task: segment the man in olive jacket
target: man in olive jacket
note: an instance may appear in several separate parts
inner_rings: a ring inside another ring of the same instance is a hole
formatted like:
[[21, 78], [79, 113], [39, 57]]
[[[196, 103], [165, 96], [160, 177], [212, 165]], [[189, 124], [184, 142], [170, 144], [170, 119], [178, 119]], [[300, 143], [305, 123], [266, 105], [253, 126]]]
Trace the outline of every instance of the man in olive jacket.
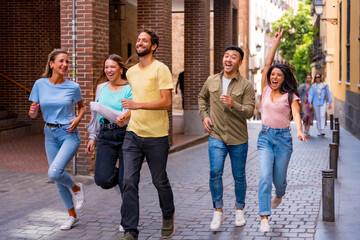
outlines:
[[[210, 228], [213, 232], [219, 230], [224, 219], [223, 206], [223, 187], [222, 178], [225, 159], [228, 153], [230, 156], [233, 176], [235, 183], [235, 194], [236, 198], [235, 207], [235, 226], [244, 226], [246, 223], [243, 210], [245, 205], [246, 183], [245, 169], [248, 147], [248, 136], [246, 119], [250, 119], [253, 114], [255, 104], [255, 100], [253, 87], [249, 81], [240, 75], [239, 68], [241, 66], [244, 53], [240, 48], [235, 46], [230, 46], [226, 48], [223, 58], [223, 71], [217, 74], [208, 77], [198, 97], [199, 113], [203, 121], [204, 128], [210, 134], [208, 146], [210, 165], [210, 187], [214, 209], [215, 209]], [[211, 113], [209, 116], [209, 109]]]

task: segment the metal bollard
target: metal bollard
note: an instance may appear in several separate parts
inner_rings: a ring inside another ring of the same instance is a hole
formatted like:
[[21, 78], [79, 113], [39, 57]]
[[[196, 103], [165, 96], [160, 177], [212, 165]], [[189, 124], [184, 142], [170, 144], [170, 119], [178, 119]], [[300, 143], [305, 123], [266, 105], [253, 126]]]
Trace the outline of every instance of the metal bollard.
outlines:
[[333, 130], [333, 121], [334, 119], [333, 114], [330, 114], [330, 129]]
[[333, 130], [333, 135], [332, 142], [338, 144], [339, 146], [339, 131], [337, 130]]
[[338, 142], [337, 142], [340, 146], [340, 129], [339, 122], [336, 122], [335, 120], [335, 130], [339, 131], [338, 132]]
[[334, 215], [334, 184], [333, 171], [332, 169], [328, 169], [326, 170], [322, 170], [322, 196], [323, 216], [323, 221], [330, 222], [334, 222], [335, 220]]
[[329, 144], [330, 149], [329, 162], [330, 169], [334, 170], [334, 175], [333, 173], [335, 179], [337, 179], [337, 174], [338, 152], [338, 144], [334, 143], [330, 143], [332, 144]]

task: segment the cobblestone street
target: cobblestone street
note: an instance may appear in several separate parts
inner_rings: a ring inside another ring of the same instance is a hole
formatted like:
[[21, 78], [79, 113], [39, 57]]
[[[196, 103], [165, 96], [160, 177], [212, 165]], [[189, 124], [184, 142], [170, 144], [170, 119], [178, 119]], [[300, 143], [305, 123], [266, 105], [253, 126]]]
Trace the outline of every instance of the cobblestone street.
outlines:
[[[225, 220], [219, 232], [214, 233], [209, 230], [209, 226], [213, 212], [210, 192], [208, 184], [209, 170], [207, 142], [169, 155], [168, 168], [168, 173], [173, 189], [176, 207], [175, 223], [176, 231], [172, 239], [275, 239], [314, 239], [316, 225], [320, 208], [321, 192], [321, 170], [327, 168], [328, 156], [328, 145], [331, 140], [331, 133], [327, 127], [326, 137], [317, 137], [315, 128], [311, 129], [312, 136], [308, 137], [308, 142], [304, 143], [297, 139], [295, 125], [292, 125], [292, 130], [294, 149], [288, 172], [288, 189], [282, 204], [275, 210], [270, 218], [271, 232], [262, 234], [259, 230], [258, 201], [257, 187], [258, 181], [258, 168], [256, 146], [257, 136], [260, 130], [261, 123], [257, 121], [252, 121], [247, 125], [250, 137], [247, 164], [247, 191], [245, 213], [247, 224], [243, 227], [234, 227], [235, 212], [234, 207], [235, 201], [233, 180], [229, 160], [226, 161], [223, 179], [224, 183], [224, 204]], [[78, 176], [74, 177], [85, 184], [86, 204], [83, 210], [79, 215], [80, 219], [73, 229], [69, 231], [62, 231], [58, 228], [66, 218], [67, 214], [58, 194], [55, 185], [51, 183], [45, 174], [4, 172], [0, 172], [0, 239], [117, 239], [123, 234], [118, 232], [120, 217], [119, 211], [121, 203], [120, 195], [113, 190], [103, 190], [95, 185], [92, 177]], [[140, 187], [140, 229], [139, 239], [160, 239], [161, 213], [158, 202], [157, 192], [152, 184], [148, 167], [145, 162], [142, 169]]]

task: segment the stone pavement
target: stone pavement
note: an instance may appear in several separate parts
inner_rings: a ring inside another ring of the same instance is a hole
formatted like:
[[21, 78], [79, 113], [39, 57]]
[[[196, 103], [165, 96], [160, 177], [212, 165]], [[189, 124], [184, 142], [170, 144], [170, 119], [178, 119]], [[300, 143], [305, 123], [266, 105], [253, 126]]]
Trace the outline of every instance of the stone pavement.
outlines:
[[[213, 212], [208, 182], [209, 169], [207, 147], [206, 143], [201, 144], [169, 155], [168, 168], [168, 175], [172, 185], [175, 199], [176, 209], [175, 220], [176, 232], [172, 239], [225, 239], [314, 239], [320, 209], [321, 191], [321, 170], [327, 168], [329, 148], [332, 133], [327, 128], [326, 137], [317, 137], [315, 128], [311, 129], [312, 136], [308, 139], [308, 143], [304, 143], [295, 138], [296, 134], [296, 127], [292, 124], [292, 133], [294, 137], [294, 152], [289, 166], [288, 177], [288, 189], [282, 204], [275, 210], [270, 218], [271, 229], [270, 233], [262, 233], [258, 231], [259, 224], [257, 191], [258, 177], [258, 171], [256, 145], [257, 136], [261, 127], [261, 123], [257, 121], [251, 121], [248, 125], [250, 138], [247, 165], [247, 175], [248, 187], [246, 200], [245, 215], [248, 223], [243, 227], [234, 227], [235, 214], [234, 209], [234, 186], [229, 161], [226, 161], [224, 172], [224, 204], [225, 220], [221, 229], [215, 233], [208, 231]], [[44, 173], [17, 173], [3, 170], [0, 174], [0, 239], [119, 239], [122, 235], [118, 230], [120, 219], [119, 211], [121, 203], [120, 195], [113, 190], [103, 190], [95, 185], [92, 177], [75, 176], [75, 178], [85, 184], [87, 201], [83, 211], [79, 213], [80, 219], [71, 231], [61, 231], [58, 226], [68, 217], [55, 186]], [[140, 191], [140, 208], [139, 239], [160, 239], [161, 215], [158, 202], [157, 192], [152, 184], [148, 165], [144, 163], [141, 174]]]

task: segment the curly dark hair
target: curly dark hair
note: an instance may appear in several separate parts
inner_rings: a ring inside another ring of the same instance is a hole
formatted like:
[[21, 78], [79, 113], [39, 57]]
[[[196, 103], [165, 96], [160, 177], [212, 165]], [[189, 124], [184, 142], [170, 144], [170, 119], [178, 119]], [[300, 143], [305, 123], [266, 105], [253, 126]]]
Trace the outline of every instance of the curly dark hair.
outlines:
[[282, 84], [279, 89], [281, 93], [288, 93], [288, 100], [290, 107], [293, 100], [293, 94], [294, 94], [299, 97], [300, 97], [298, 90], [298, 84], [293, 73], [292, 69], [288, 65], [284, 64], [273, 64], [269, 69], [267, 73], [267, 80], [269, 87], [271, 83], [270, 80], [271, 73], [274, 68], [277, 68], [281, 70], [284, 75], [284, 80]]

